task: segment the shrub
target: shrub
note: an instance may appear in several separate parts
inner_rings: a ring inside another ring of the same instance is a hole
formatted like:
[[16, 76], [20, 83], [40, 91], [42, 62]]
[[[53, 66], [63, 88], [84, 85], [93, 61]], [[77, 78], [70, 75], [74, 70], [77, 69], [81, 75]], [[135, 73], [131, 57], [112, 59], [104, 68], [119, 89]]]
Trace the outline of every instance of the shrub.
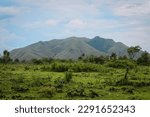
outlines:
[[133, 62], [128, 60], [117, 60], [115, 61], [111, 61], [106, 64], [106, 66], [116, 68], [128, 68], [126, 67], [130, 68], [133, 68], [137, 65]]
[[127, 79], [122, 79], [118, 81], [117, 81], [115, 85], [117, 86], [128, 85], [133, 85], [133, 83], [128, 81]]
[[95, 72], [99, 71], [99, 65], [98, 65], [91, 63], [76, 62], [72, 63], [63, 63], [57, 62], [56, 64], [56, 62], [52, 64], [51, 67], [51, 71], [60, 72], [65, 72], [69, 70], [70, 69], [71, 69], [75, 72], [93, 72], [91, 71]]
[[99, 97], [99, 94], [93, 90], [90, 90], [90, 97], [92, 98]]
[[24, 67], [25, 71], [26, 71], [30, 69], [28, 66], [26, 66]]
[[5, 98], [5, 95], [3, 90], [1, 88], [0, 90], [0, 99]]
[[25, 85], [21, 84], [22, 85], [14, 85], [12, 88], [14, 91], [22, 93], [26, 92], [30, 89]]
[[62, 88], [64, 83], [66, 82], [62, 79], [59, 79], [55, 81], [55, 86], [58, 90], [58, 88]]
[[142, 56], [138, 58], [137, 61], [138, 64], [141, 65], [149, 66], [150, 64], [150, 57], [149, 53], [145, 51], [146, 52], [144, 52], [140, 55]]
[[30, 61], [34, 64], [38, 64], [36, 65], [42, 64], [42, 60], [38, 59], [33, 59]]
[[43, 85], [44, 83], [43, 84], [43, 79], [41, 78], [34, 78], [32, 82], [31, 81], [31, 86], [34, 87], [38, 87]]
[[45, 65], [40, 68], [42, 71], [51, 71], [51, 67], [49, 66], [45, 66]]
[[84, 88], [82, 84], [81, 84], [76, 87], [68, 90], [67, 92], [67, 96], [72, 97], [78, 96], [82, 97], [86, 96], [85, 93], [85, 92]]
[[56, 90], [55, 87], [42, 87], [39, 92], [40, 93], [42, 97], [47, 98], [51, 98], [54, 94]]
[[24, 76], [20, 75], [16, 78], [11, 78], [10, 80], [14, 86], [15, 83], [16, 84], [25, 83], [25, 79]]
[[147, 82], [143, 81], [141, 82], [133, 82], [133, 86], [138, 87], [150, 86], [150, 82], [148, 80]]
[[65, 80], [67, 83], [71, 81], [72, 79], [72, 71], [71, 70], [67, 70], [69, 71], [65, 72]]
[[69, 67], [67, 64], [68, 63], [53, 63], [51, 66], [51, 70], [57, 72], [63, 72], [68, 71]]
[[13, 94], [11, 98], [15, 100], [19, 100], [23, 98], [22, 97], [20, 94]]
[[125, 92], [130, 94], [134, 94], [135, 88], [131, 87], [127, 86], [129, 87], [122, 87], [121, 89]]
[[118, 91], [118, 89], [114, 87], [110, 87], [109, 90], [110, 92], [114, 92]]
[[82, 88], [80, 89], [72, 89], [68, 91], [67, 92], [67, 96], [72, 97], [78, 96], [82, 97], [85, 96], [84, 93], [84, 89]]

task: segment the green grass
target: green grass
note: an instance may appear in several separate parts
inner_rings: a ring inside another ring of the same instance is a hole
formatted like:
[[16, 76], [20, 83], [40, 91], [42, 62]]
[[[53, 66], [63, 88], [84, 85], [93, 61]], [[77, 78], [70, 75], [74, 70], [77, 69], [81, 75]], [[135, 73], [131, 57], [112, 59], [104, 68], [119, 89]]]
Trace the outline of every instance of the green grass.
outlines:
[[[27, 100], [45, 100], [43, 99], [50, 100], [56, 99], [61, 100], [83, 99], [94, 100], [136, 100], [134, 99], [149, 100], [150, 98], [150, 67], [140, 66], [136, 66], [136, 68], [129, 70], [128, 78], [127, 82], [120, 83], [124, 76], [127, 69], [121, 68], [113, 68], [106, 65], [103, 65], [88, 63], [72, 62], [74, 63], [61, 63], [43, 64], [39, 65], [27, 64], [8, 64], [6, 65], [0, 64], [0, 99], [4, 100], [9, 99], [18, 100], [16, 99]], [[59, 72], [55, 72], [58, 70]]]

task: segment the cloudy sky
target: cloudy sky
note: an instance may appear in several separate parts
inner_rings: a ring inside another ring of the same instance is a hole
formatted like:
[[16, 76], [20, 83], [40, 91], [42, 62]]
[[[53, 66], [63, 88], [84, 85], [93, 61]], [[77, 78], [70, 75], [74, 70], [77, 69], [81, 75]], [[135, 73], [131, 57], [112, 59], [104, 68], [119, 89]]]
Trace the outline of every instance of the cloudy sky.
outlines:
[[119, 41], [124, 43], [129, 46], [139, 45], [145, 50], [150, 51], [150, 0], [0, 0], [0, 51], [1, 53], [4, 49], [11, 50], [15, 48], [22, 47], [26, 46], [26, 45], [40, 41], [44, 41], [54, 39], [54, 38], [59, 39], [68, 37], [72, 36], [85, 37], [92, 38], [96, 36], [113, 39], [118, 42]]

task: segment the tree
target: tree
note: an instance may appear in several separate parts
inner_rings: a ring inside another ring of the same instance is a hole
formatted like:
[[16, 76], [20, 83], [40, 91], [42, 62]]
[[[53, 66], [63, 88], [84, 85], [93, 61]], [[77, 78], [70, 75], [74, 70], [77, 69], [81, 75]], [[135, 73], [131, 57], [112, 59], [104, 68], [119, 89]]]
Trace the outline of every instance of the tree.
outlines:
[[117, 57], [116, 53], [112, 53], [110, 57], [111, 60], [116, 60], [117, 58]]
[[42, 60], [34, 58], [32, 60], [31, 58], [31, 62], [34, 64], [38, 64], [37, 65], [42, 63]]
[[119, 56], [119, 58], [117, 59], [123, 60], [127, 60], [129, 58], [125, 55], [123, 56]]
[[127, 51], [129, 55], [130, 59], [134, 59], [136, 54], [142, 49], [140, 46], [136, 46], [134, 47], [132, 46], [128, 48]]
[[15, 59], [14, 61], [15, 63], [19, 63], [20, 62], [19, 59]]
[[94, 63], [99, 64], [104, 64], [105, 62], [105, 57], [104, 56], [100, 56], [98, 57], [94, 57]]
[[2, 57], [1, 59], [0, 57], [0, 63], [4, 62], [3, 61]]
[[10, 54], [7, 50], [5, 50], [3, 51], [3, 55], [2, 59], [3, 63], [7, 63], [11, 61]]
[[82, 55], [78, 57], [78, 60], [82, 60], [85, 56], [85, 54], [83, 52]]
[[143, 65], [150, 65], [150, 57], [149, 53], [145, 51], [145, 52], [142, 53], [140, 58], [137, 59], [137, 63]]

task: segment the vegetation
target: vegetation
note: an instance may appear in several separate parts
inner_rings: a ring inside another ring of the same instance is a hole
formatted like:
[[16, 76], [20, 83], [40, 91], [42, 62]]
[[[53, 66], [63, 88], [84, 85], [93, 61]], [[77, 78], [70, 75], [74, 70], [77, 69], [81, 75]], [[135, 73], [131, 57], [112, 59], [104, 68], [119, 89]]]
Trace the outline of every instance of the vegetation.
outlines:
[[149, 53], [145, 51], [145, 52], [142, 53], [141, 58], [140, 56], [137, 60], [137, 63], [141, 65], [145, 65], [149, 66], [150, 64], [150, 57]]
[[128, 52], [130, 58], [133, 59], [134, 59], [136, 55], [141, 49], [141, 47], [139, 46], [132, 47], [134, 46], [130, 47], [127, 49], [127, 53]]
[[44, 59], [33, 59], [30, 61], [22, 61], [16, 60], [12, 61], [9, 56], [9, 52], [5, 51], [0, 61], [0, 99], [11, 99], [15, 100], [20, 99], [22, 100], [27, 99], [35, 100], [36, 99], [40, 100], [41, 99], [122, 99], [120, 100], [127, 99], [143, 99], [150, 100], [150, 91], [149, 93], [150, 87], [150, 58], [149, 53], [145, 52], [136, 60], [127, 58], [126, 56], [122, 57], [119, 57], [114, 53], [110, 56], [105, 57], [100, 55], [99, 57], [93, 56], [86, 57], [83, 55], [77, 60], [61, 60], [42, 58]]

